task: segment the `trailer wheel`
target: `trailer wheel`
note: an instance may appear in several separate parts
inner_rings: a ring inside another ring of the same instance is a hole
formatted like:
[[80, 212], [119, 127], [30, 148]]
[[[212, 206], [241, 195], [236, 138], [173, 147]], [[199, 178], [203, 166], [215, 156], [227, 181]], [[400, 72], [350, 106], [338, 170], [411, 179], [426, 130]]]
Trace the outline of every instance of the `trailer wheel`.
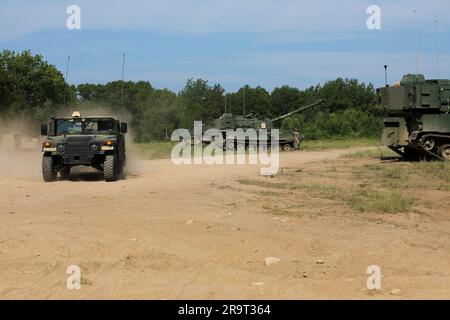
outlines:
[[57, 177], [57, 172], [55, 167], [54, 160], [52, 156], [46, 156], [44, 155], [42, 159], [42, 175], [45, 182], [51, 182], [56, 181]]

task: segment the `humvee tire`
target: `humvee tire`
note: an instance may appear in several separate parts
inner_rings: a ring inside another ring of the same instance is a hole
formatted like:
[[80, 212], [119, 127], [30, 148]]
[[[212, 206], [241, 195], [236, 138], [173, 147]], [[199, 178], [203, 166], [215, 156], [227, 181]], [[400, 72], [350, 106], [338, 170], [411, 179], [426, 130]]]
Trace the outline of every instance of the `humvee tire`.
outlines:
[[57, 177], [57, 172], [54, 163], [53, 157], [51, 156], [43, 156], [42, 161], [42, 172], [43, 178], [45, 182], [51, 182], [56, 181]]
[[118, 177], [118, 168], [117, 157], [114, 155], [106, 155], [105, 158], [103, 171], [104, 173], [104, 179], [106, 182], [110, 182], [117, 181]]

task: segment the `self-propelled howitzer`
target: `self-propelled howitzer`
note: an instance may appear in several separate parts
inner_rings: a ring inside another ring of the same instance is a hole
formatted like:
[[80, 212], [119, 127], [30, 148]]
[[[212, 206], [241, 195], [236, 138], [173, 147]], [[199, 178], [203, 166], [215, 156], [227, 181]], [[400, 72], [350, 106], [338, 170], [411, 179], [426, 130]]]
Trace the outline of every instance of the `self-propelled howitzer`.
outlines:
[[[225, 113], [219, 118], [214, 120], [214, 125], [212, 127], [222, 132], [224, 140], [226, 143], [226, 147], [230, 149], [237, 147], [239, 141], [233, 140], [226, 141], [226, 131], [231, 130], [244, 129], [242, 130], [252, 129], [258, 132], [261, 129], [266, 129], [268, 134], [267, 144], [270, 145], [270, 130], [275, 129], [274, 123], [311, 108], [321, 104], [325, 101], [321, 99], [310, 105], [300, 107], [288, 113], [272, 119], [267, 117], [262, 118], [255, 117], [252, 115], [241, 116], [241, 115], [236, 116], [231, 113]], [[301, 143], [303, 139], [298, 132], [280, 129], [279, 134], [279, 148], [285, 151], [290, 151], [294, 149], [299, 149]], [[245, 144], [248, 148], [250, 142], [246, 141]], [[204, 141], [204, 145], [210, 142]]]
[[384, 144], [397, 153], [408, 158], [432, 158], [450, 161], [450, 80], [446, 79], [428, 80], [421, 74], [408, 74], [403, 77], [402, 81], [393, 85], [378, 89], [380, 105], [384, 108], [388, 115], [384, 120], [384, 127], [382, 137]]

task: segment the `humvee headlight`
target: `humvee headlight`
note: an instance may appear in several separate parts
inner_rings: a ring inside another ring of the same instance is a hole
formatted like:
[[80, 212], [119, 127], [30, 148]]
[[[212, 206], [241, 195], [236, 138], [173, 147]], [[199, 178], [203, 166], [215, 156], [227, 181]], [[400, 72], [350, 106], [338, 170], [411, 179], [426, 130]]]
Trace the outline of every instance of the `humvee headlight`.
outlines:
[[56, 152], [57, 148], [53, 146], [55, 145], [50, 141], [45, 141], [42, 146], [42, 151], [45, 152]]
[[57, 149], [58, 153], [63, 154], [65, 151], [65, 146], [63, 145], [58, 145]]
[[107, 151], [114, 150], [114, 145], [112, 140], [107, 140], [105, 141], [104, 141], [102, 146], [101, 149], [103, 151]]

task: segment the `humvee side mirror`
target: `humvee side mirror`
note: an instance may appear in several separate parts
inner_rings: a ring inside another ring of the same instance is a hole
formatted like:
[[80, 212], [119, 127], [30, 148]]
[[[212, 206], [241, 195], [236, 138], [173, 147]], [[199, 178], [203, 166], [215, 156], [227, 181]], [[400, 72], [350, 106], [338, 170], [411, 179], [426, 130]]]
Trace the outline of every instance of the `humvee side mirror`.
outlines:
[[121, 128], [121, 133], [126, 134], [128, 130], [127, 123], [121, 123], [120, 130]]
[[48, 132], [48, 128], [46, 124], [41, 124], [41, 135], [43, 136], [47, 136]]

